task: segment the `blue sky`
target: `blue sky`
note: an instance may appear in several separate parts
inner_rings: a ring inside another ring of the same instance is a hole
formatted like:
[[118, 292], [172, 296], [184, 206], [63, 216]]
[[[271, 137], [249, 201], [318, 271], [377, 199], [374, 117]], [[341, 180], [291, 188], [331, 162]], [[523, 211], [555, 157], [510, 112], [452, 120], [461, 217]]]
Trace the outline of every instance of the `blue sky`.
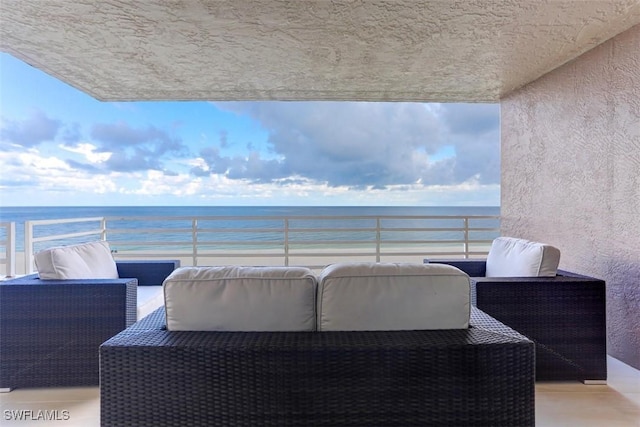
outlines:
[[456, 104], [325, 102], [101, 102], [6, 54], [0, 52], [0, 206], [139, 206], [204, 205], [239, 206], [243, 205], [408, 206], [498, 206], [500, 201], [499, 104]]

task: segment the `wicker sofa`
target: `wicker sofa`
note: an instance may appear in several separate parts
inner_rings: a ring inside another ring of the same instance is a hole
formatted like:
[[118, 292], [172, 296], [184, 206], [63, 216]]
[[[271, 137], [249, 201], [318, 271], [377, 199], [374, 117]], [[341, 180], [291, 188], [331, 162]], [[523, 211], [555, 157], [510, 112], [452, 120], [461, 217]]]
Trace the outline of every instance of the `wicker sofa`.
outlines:
[[[542, 381], [556, 381], [577, 380], [589, 384], [604, 384], [607, 378], [606, 343], [606, 284], [603, 280], [553, 268], [553, 275], [548, 277], [487, 277], [487, 260], [441, 260], [433, 259], [432, 263], [444, 263], [459, 268], [471, 277], [472, 303], [491, 316], [533, 340], [536, 345], [536, 379]], [[518, 244], [518, 239], [500, 238]]]
[[116, 265], [120, 279], [41, 280], [36, 273], [0, 283], [0, 389], [7, 392], [14, 388], [84, 386], [99, 384], [99, 345], [106, 340], [134, 323], [137, 317], [139, 287], [161, 287], [162, 281], [179, 265], [179, 261], [118, 261]]
[[[317, 295], [318, 318], [314, 330], [250, 331], [263, 325], [263, 319], [241, 331], [228, 330], [228, 322], [218, 322], [216, 327], [226, 330], [169, 330], [178, 326], [191, 327], [183, 318], [177, 322], [173, 297], [165, 295], [167, 305], [103, 343], [100, 349], [101, 422], [103, 426], [388, 426], [452, 426], [533, 426], [535, 416], [534, 391], [534, 343], [476, 308], [470, 308], [469, 327], [456, 329], [406, 330], [401, 329], [387, 330], [339, 330], [344, 319], [331, 312], [332, 300], [343, 304], [349, 297], [337, 297], [322, 286], [322, 273]], [[379, 301], [356, 298], [348, 302], [364, 301], [352, 310], [360, 320], [380, 311]], [[357, 287], [377, 279], [364, 277], [353, 282]], [[207, 322], [216, 322], [216, 314], [209, 312], [205, 314]], [[262, 297], [262, 304], [270, 306], [271, 302]], [[245, 300], [239, 307], [252, 302]]]

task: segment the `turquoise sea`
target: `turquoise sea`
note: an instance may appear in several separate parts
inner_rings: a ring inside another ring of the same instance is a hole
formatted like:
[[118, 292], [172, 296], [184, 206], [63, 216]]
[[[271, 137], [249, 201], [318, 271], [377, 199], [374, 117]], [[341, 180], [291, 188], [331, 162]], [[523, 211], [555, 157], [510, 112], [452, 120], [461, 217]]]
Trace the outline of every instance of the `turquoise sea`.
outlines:
[[[233, 207], [211, 206], [115, 207], [0, 207], [0, 222], [16, 222], [16, 251], [22, 251], [24, 246], [24, 221], [75, 218], [106, 217], [112, 218], [139, 217], [229, 217], [236, 218], [229, 227], [236, 229], [260, 227], [265, 228], [274, 227], [277, 222], [263, 221], [259, 223], [254, 219], [241, 220], [245, 217], [344, 216], [439, 216], [462, 215], [500, 215], [500, 207], [358, 207], [277, 206], [251, 206]], [[36, 236], [69, 232], [60, 225], [38, 226]], [[241, 233], [216, 234], [218, 240], [236, 241], [251, 237]], [[323, 227], [321, 219], [313, 219], [300, 224], [301, 228]], [[118, 221], [117, 227], [134, 229], [141, 226], [139, 222]], [[143, 233], [127, 237], [140, 242], [150, 241], [151, 237]], [[168, 242], [181, 238], [168, 232], [160, 237]], [[436, 226], [447, 227], [447, 220], [437, 220], [428, 227]], [[490, 227], [497, 226], [497, 221], [485, 220]], [[346, 228], [358, 228], [357, 222], [350, 222]], [[358, 239], [356, 230], [350, 237]], [[223, 222], [216, 222], [216, 226], [224, 226]], [[492, 234], [485, 237], [492, 238]]]

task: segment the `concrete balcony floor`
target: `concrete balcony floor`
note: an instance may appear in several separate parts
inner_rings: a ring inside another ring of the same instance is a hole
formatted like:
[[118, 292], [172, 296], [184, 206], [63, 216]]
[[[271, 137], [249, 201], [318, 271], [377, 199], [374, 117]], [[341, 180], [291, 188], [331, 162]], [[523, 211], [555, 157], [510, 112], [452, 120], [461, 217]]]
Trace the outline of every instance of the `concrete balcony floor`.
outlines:
[[[564, 426], [599, 427], [640, 427], [640, 372], [609, 356], [608, 361], [609, 377], [607, 385], [586, 385], [576, 382], [545, 382], [536, 384], [536, 425], [545, 427]], [[99, 389], [95, 386], [74, 388], [27, 389], [17, 389], [9, 393], [0, 394], [0, 414], [2, 426], [19, 426], [24, 427], [45, 425], [71, 427], [88, 427], [100, 425], [99, 412]], [[66, 414], [69, 418], [65, 420], [43, 422], [42, 420], [13, 420], [12, 415], [19, 410], [31, 410], [35, 418], [37, 411], [58, 411], [59, 418], [63, 418]]]

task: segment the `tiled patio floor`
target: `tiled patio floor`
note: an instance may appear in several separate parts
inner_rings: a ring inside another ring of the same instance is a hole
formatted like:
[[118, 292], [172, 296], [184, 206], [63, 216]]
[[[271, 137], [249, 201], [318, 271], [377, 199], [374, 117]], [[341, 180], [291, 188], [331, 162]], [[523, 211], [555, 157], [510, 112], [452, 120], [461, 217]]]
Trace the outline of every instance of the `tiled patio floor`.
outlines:
[[[640, 427], [640, 371], [633, 369], [613, 358], [608, 358], [609, 377], [607, 385], [585, 385], [577, 382], [557, 383], [537, 383], [536, 388], [536, 414], [537, 426], [590, 427]], [[3, 427], [18, 426], [45, 426], [84, 427], [99, 426], [99, 391], [97, 387], [84, 388], [17, 389], [9, 393], [0, 394], [0, 423]], [[31, 418], [35, 418], [38, 411], [57, 411], [59, 421], [23, 420], [12, 419], [22, 410], [33, 410]]]

